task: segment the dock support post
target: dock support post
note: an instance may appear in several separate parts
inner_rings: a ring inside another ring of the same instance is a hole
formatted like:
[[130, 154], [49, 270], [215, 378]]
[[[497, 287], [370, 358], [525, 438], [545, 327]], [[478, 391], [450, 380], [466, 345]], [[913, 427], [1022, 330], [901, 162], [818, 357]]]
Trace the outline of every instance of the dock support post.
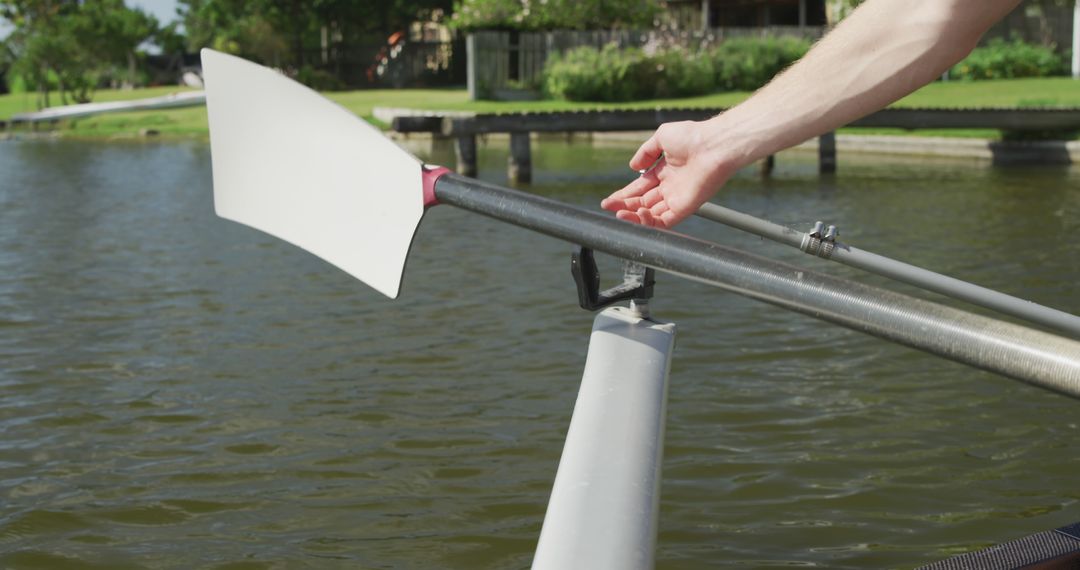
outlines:
[[470, 101], [475, 101], [479, 99], [480, 92], [477, 75], [478, 71], [477, 56], [478, 58], [477, 42], [477, 38], [475, 34], [471, 33], [466, 36], [466, 69], [468, 97]]
[[521, 183], [530, 183], [532, 178], [530, 136], [530, 132], [510, 132], [510, 155], [508, 159], [508, 178], [512, 184]]
[[764, 178], [768, 178], [772, 173], [774, 169], [775, 165], [775, 155], [769, 155], [763, 159], [760, 165], [760, 175]]
[[457, 161], [456, 170], [459, 174], [471, 177], [475, 177], [478, 171], [477, 160], [477, 138], [475, 134], [470, 135], [460, 136], [456, 138], [455, 152]]
[[819, 137], [819, 173], [826, 174], [835, 173], [837, 167], [835, 131], [831, 131], [823, 134]]

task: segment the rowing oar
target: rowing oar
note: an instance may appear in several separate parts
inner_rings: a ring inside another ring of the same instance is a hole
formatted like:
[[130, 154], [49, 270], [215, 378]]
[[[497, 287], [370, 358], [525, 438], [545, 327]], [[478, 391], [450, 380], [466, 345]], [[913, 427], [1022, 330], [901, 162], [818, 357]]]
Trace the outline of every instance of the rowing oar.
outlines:
[[229, 55], [203, 49], [211, 143], [216, 213], [282, 238], [322, 258], [389, 297], [397, 298], [411, 242], [426, 208], [445, 203], [670, 273], [711, 284], [720, 288], [1075, 397], [1080, 397], [1080, 342], [859, 283], [813, 272], [677, 233], [619, 221], [607, 215], [453, 174], [446, 169], [427, 167], [351, 112], [276, 72]]
[[834, 261], [868, 271], [930, 291], [990, 309], [1069, 334], [1072, 338], [1080, 338], [1080, 317], [909, 264], [854, 247], [837, 240], [838, 232], [835, 226], [826, 227], [819, 221], [810, 232], [802, 232], [708, 202], [698, 210], [697, 215], [798, 249], [813, 256]]

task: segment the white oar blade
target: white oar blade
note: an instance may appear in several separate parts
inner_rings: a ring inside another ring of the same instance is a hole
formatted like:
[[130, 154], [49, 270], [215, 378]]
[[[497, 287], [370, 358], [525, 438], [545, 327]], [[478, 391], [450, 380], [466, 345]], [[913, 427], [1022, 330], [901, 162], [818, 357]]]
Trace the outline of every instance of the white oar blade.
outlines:
[[219, 216], [260, 229], [317, 255], [393, 299], [398, 296], [408, 250], [424, 211], [422, 164], [360, 118], [308, 88], [272, 70], [227, 54], [205, 49], [201, 52], [205, 79], [210, 131], [215, 209]]

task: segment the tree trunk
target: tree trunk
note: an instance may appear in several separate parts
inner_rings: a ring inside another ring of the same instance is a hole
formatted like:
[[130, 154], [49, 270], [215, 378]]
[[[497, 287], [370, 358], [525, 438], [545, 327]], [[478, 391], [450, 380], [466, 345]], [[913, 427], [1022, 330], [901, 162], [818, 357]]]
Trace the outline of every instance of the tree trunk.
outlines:
[[291, 14], [292, 18], [294, 51], [297, 65], [298, 68], [302, 68], [305, 63], [305, 59], [303, 51], [303, 27], [301, 24], [301, 5], [299, 1], [293, 0], [291, 3]]
[[66, 88], [64, 83], [63, 76], [57, 71], [58, 83], [58, 89], [62, 105], [66, 105], [68, 104]]
[[128, 63], [128, 88], [134, 89], [136, 85], [136, 66], [135, 51], [129, 51], [127, 55]]
[[40, 73], [38, 81], [39, 96], [38, 109], [43, 109], [48, 107], [50, 103], [49, 98], [48, 75], [48, 64], [43, 64], [39, 72]]

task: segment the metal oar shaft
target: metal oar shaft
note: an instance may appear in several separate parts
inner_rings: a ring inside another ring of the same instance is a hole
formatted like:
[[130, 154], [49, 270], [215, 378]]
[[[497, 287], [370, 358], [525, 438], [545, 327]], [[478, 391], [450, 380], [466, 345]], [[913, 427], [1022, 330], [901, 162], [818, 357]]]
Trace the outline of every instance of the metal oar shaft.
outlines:
[[906, 296], [902, 294], [805, 270], [692, 237], [618, 221], [609, 216], [548, 199], [447, 173], [435, 185], [435, 195], [442, 202], [682, 276], [928, 352], [1075, 397], [1080, 397], [1080, 342]]
[[[1080, 338], [1080, 317], [937, 273], [837, 242], [830, 246], [828, 255], [816, 255], [916, 286], [927, 290], [994, 310], [1057, 330], [1068, 333], [1073, 337]], [[808, 234], [711, 203], [707, 203], [696, 212], [699, 216], [803, 250]]]

